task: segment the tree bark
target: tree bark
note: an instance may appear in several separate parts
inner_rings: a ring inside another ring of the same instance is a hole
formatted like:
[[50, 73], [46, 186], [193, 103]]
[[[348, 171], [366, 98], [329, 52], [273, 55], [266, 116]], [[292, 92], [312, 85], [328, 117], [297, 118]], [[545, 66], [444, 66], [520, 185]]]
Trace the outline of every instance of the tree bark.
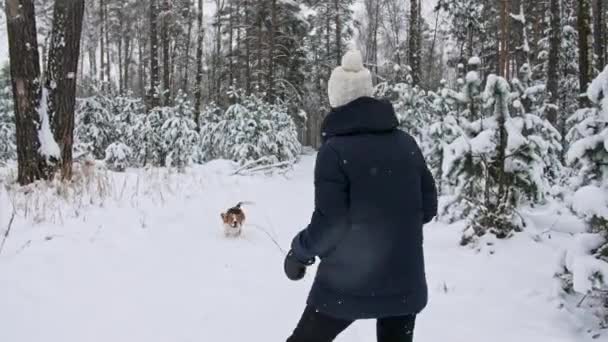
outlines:
[[560, 50], [562, 41], [561, 16], [560, 0], [550, 0], [550, 11], [551, 15], [550, 24], [551, 28], [549, 57], [548, 58], [547, 91], [550, 97], [550, 104], [547, 108], [546, 117], [548, 121], [556, 127], [558, 126], [558, 116], [559, 90]]
[[267, 83], [267, 98], [270, 102], [274, 100], [274, 74], [275, 42], [276, 33], [277, 25], [277, 0], [271, 0], [271, 22], [269, 36], [268, 62]]
[[35, 11], [33, 0], [6, 0], [6, 13], [9, 50], [11, 81], [13, 90], [18, 162], [18, 181], [22, 186], [44, 178], [45, 174], [42, 170], [46, 167], [46, 163], [39, 153], [40, 143], [38, 139], [38, 131], [40, 124], [40, 117], [38, 111], [41, 92], [40, 83], [40, 65], [37, 38]]
[[204, 28], [203, 23], [204, 15], [203, 0], [198, 0], [198, 25], [197, 48], [197, 53], [196, 62], [197, 66], [196, 81], [194, 97], [195, 95], [195, 119], [198, 131], [200, 131], [200, 113], [202, 109], [202, 90], [203, 68], [203, 61], [202, 59], [203, 55], [204, 33]]
[[420, 38], [419, 13], [420, 13], [418, 8], [419, 4], [419, 0], [411, 0], [410, 17], [410, 25], [409, 32], [410, 30], [409, 45], [409, 63], [412, 70], [412, 77], [413, 85], [420, 85], [420, 76], [421, 72], [420, 67]]
[[250, 11], [249, 0], [244, 0], [245, 14], [245, 27], [246, 25], [245, 34], [246, 37], [245, 42], [245, 80], [246, 92], [248, 96], [251, 92], [251, 47], [250, 49], [251, 30]]
[[191, 43], [192, 35], [193, 19], [191, 14], [192, 12], [191, 3], [192, 2], [188, 1], [187, 8], [187, 14], [184, 16], [188, 23], [187, 35], [185, 45], [185, 55], [183, 65], [183, 70], [182, 74], [183, 76], [183, 80], [182, 91], [189, 95], [189, 86], [190, 80], [189, 76], [190, 58]]
[[159, 59], [158, 56], [158, 32], [157, 34], [158, 9], [157, 0], [150, 0], [150, 76], [151, 85], [150, 83], [149, 109], [160, 106], [160, 98], [158, 91], [160, 84]]
[[[60, 167], [62, 179], [70, 180], [72, 176], [72, 160], [75, 102], [78, 66], [84, 9], [84, 0], [56, 0], [53, 18], [53, 26], [51, 44], [49, 55], [47, 80], [48, 102], [48, 112], [55, 140], [61, 149], [61, 160]], [[52, 173], [47, 176], [52, 178]]]
[[106, 61], [105, 68], [107, 84], [107, 91], [112, 91], [111, 70], [111, 61], [110, 52], [111, 54], [109, 35], [109, 30], [107, 10], [107, 2], [104, 2], [103, 9], [103, 26], [105, 26], [105, 37], [104, 41], [105, 43]]
[[510, 49], [509, 45], [510, 15], [510, 0], [501, 0], [500, 23], [500, 32], [499, 55], [499, 75], [507, 79], [509, 78], [509, 71]]
[[342, 51], [342, 26], [340, 14], [340, 0], [334, 0], [335, 19], [336, 33], [336, 61], [337, 65], [341, 65]]
[[593, 57], [591, 43], [593, 39], [590, 23], [590, 11], [589, 0], [578, 0], [578, 11], [577, 22], [579, 37], [578, 43], [579, 47], [579, 84], [581, 97], [579, 102], [581, 107], [586, 107], [588, 103], [587, 98], [582, 94], [586, 94], [588, 86], [592, 79]]
[[171, 97], [171, 79], [170, 46], [169, 23], [170, 0], [164, 0], [162, 15], [162, 27], [161, 31], [162, 41], [163, 65], [163, 104], [167, 106], [169, 105]]
[[598, 69], [602, 70], [606, 65], [606, 29], [605, 14], [606, 8], [603, 0], [595, 0], [594, 13], [594, 42], [595, 54], [597, 55]]
[[104, 26], [105, 24], [103, 7], [104, 9], [104, 0], [99, 0], [99, 18], [100, 22], [99, 26], [100, 34], [99, 38], [100, 40], [100, 70], [99, 68], [100, 76], [100, 83], [101, 91], [104, 92], [105, 90], [105, 45], [104, 40], [105, 36], [104, 31]]

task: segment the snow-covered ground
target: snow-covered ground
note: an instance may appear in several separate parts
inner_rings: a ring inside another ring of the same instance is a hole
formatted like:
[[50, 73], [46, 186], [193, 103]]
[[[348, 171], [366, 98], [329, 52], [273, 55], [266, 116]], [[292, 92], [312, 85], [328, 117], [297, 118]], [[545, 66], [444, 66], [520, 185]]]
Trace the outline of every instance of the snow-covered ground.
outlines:
[[[313, 271], [302, 283], [288, 282], [282, 272], [283, 254], [273, 243], [269, 234], [285, 248], [295, 233], [307, 224], [313, 204], [312, 172], [314, 156], [305, 156], [292, 172], [273, 176], [231, 176], [228, 162], [216, 162], [189, 170], [184, 176], [160, 171], [135, 171], [110, 176], [109, 187], [100, 186], [103, 182], [88, 184], [106, 190], [107, 197], [83, 200], [72, 206], [10, 198], [6, 192], [0, 191], [0, 233], [7, 227], [13, 201], [21, 209], [28, 208], [28, 219], [18, 215], [0, 258], [0, 341], [21, 342], [58, 341], [117, 342], [216, 341], [220, 342], [263, 341], [284, 341], [295, 325], [303, 308]], [[554, 275], [567, 234], [546, 229], [577, 223], [567, 218], [551, 217], [541, 210], [526, 214], [534, 224], [529, 230], [508, 241], [498, 241], [479, 250], [459, 247], [461, 225], [432, 224], [426, 227], [425, 243], [431, 303], [420, 317], [416, 333], [418, 342], [511, 342], [515, 341], [558, 342], [592, 340], [573, 316], [560, 306]], [[239, 201], [252, 201], [256, 204], [247, 208], [248, 223], [241, 239], [224, 239], [220, 224], [220, 212]], [[338, 341], [362, 342], [375, 340], [373, 322], [359, 322]], [[593, 341], [608, 340], [603, 335]]]

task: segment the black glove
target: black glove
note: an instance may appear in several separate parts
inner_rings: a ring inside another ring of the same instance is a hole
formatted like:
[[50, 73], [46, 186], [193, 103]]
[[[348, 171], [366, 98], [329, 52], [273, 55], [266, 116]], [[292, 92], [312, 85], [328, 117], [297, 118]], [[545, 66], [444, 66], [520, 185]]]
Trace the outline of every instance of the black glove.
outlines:
[[306, 273], [306, 268], [314, 263], [314, 259], [310, 260], [307, 262], [302, 262], [294, 255], [293, 251], [290, 251], [285, 259], [284, 265], [284, 269], [285, 273], [289, 279], [293, 281], [297, 281], [303, 279]]

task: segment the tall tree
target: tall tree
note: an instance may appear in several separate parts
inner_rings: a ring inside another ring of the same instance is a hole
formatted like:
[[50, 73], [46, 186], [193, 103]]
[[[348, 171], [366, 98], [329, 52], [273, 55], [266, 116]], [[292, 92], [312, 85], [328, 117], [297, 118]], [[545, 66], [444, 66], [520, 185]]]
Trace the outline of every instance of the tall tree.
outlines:
[[593, 39], [590, 21], [590, 0], [578, 0], [578, 11], [577, 20], [578, 36], [579, 58], [579, 84], [581, 97], [580, 102], [581, 106], [587, 106], [587, 100], [581, 95], [586, 93], [588, 86], [592, 79], [593, 67], [593, 50], [591, 46]]
[[204, 18], [204, 11], [203, 0], [198, 0], [198, 28], [197, 37], [196, 74], [196, 82], [194, 95], [195, 97], [195, 120], [198, 128], [200, 131], [200, 113], [202, 109], [202, 91], [203, 69], [204, 28], [203, 24]]
[[605, 18], [607, 9], [604, 0], [594, 0], [594, 11], [593, 15], [594, 19], [594, 49], [597, 56], [598, 69], [602, 70], [607, 63], [606, 58], [606, 39], [608, 38], [606, 35], [606, 23]]
[[151, 109], [161, 105], [160, 101], [161, 101], [160, 95], [158, 92], [160, 85], [160, 76], [158, 52], [158, 17], [159, 17], [157, 0], [150, 0], [150, 7], [149, 11], [150, 19], [149, 25], [150, 25], [150, 86], [150, 92], [148, 104]]
[[78, 66], [84, 9], [84, 0], [56, 0], [53, 18], [53, 25], [47, 71], [48, 113], [55, 139], [61, 151], [61, 161], [60, 166], [62, 179], [72, 179], [72, 158], [74, 123], [74, 115]]
[[410, 18], [409, 35], [410, 33], [409, 42], [409, 65], [412, 70], [412, 76], [413, 84], [417, 86], [420, 82], [421, 68], [420, 62], [421, 54], [421, 48], [420, 44], [421, 40], [421, 35], [419, 21], [419, 11], [418, 6], [420, 5], [419, 0], [411, 0], [410, 7]]
[[163, 0], [162, 16], [161, 39], [163, 63], [163, 105], [168, 106], [171, 98], [171, 72], [170, 49], [171, 45], [170, 34], [170, 15], [171, 5], [170, 0]]
[[7, 22], [7, 29], [9, 44], [10, 69], [13, 92], [17, 142], [18, 166], [18, 181], [22, 186], [44, 178], [45, 174], [46, 160], [39, 154], [40, 142], [37, 134], [42, 123], [38, 110], [40, 103], [41, 88], [40, 83], [40, 68], [34, 4], [32, 0], [7, 0], [5, 9]]
[[561, 20], [561, 0], [550, 0], [550, 37], [549, 41], [550, 45], [549, 50], [547, 74], [547, 90], [549, 94], [551, 103], [547, 108], [546, 116], [549, 122], [551, 122], [556, 128], [558, 125], [558, 118], [559, 90], [560, 50], [562, 43]]
[[106, 87], [106, 83], [105, 78], [106, 73], [105, 69], [107, 68], [105, 58], [106, 54], [105, 50], [106, 48], [105, 37], [105, 27], [104, 12], [105, 0], [99, 0], [99, 28], [100, 32], [99, 36], [100, 42], [100, 73], [99, 77], [101, 86], [101, 90], [104, 91]]
[[505, 78], [509, 78], [510, 58], [510, 16], [511, 12], [509, 0], [501, 0], [499, 35], [500, 35], [499, 54], [498, 74]]
[[84, 8], [84, 0], [57, 0], [54, 5], [52, 30], [46, 78], [47, 82], [43, 92], [42, 88], [36, 29], [35, 6], [31, 0], [7, 0], [6, 9], [12, 82], [16, 122], [18, 161], [18, 182], [23, 185], [42, 179], [51, 179], [60, 166], [64, 180], [72, 176], [72, 147], [73, 139], [75, 94]]

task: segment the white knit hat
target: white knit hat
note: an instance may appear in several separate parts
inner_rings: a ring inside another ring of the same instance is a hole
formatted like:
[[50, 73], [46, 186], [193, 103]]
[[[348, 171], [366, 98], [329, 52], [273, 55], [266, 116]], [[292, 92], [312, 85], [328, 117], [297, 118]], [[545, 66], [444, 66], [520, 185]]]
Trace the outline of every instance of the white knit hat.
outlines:
[[342, 65], [333, 71], [328, 84], [328, 94], [331, 107], [335, 108], [343, 106], [361, 97], [371, 97], [373, 94], [373, 86], [371, 72], [364, 67], [361, 52], [357, 50], [351, 50], [345, 54], [342, 60]]

